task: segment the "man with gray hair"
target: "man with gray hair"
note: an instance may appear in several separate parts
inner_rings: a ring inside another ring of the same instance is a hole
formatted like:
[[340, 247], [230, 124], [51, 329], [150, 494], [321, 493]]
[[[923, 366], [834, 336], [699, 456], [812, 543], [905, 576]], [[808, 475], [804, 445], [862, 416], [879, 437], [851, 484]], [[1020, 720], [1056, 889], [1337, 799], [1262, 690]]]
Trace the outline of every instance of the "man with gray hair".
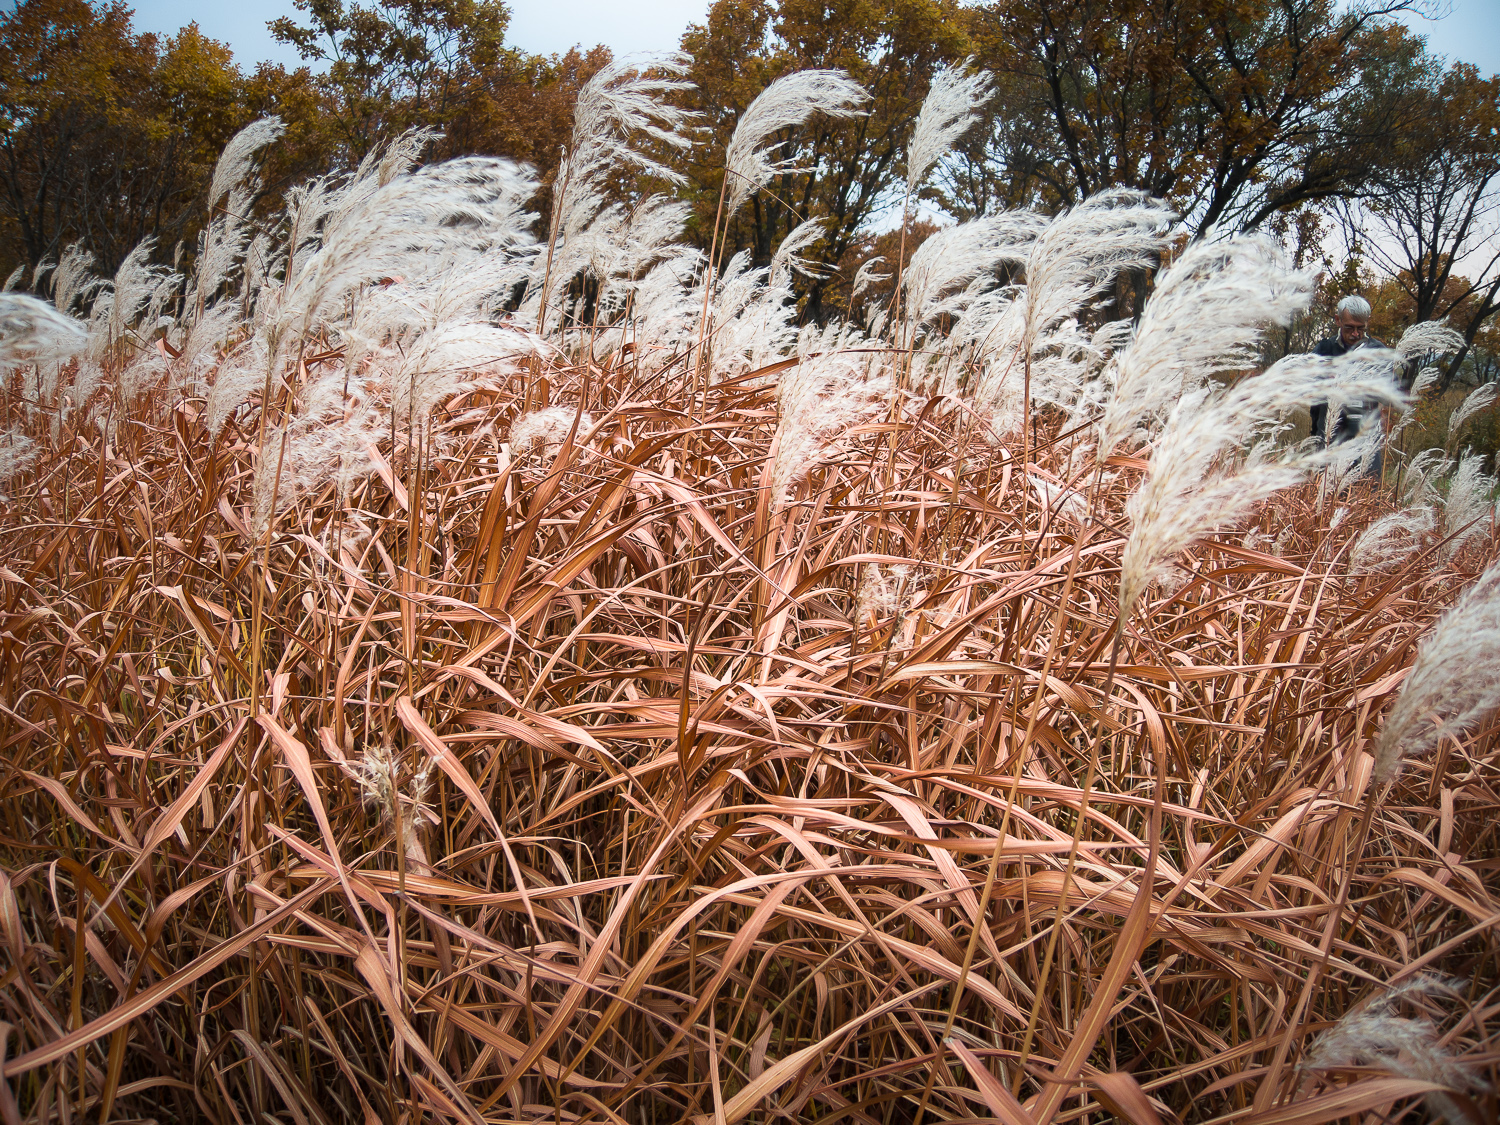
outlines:
[[[1383, 342], [1366, 334], [1372, 306], [1362, 296], [1350, 294], [1338, 302], [1334, 318], [1337, 334], [1318, 342], [1313, 353], [1320, 356], [1340, 356], [1362, 346], [1384, 347]], [[1333, 444], [1340, 444], [1358, 436], [1367, 404], [1351, 404], [1342, 408], [1333, 422], [1331, 440]], [[1312, 434], [1320, 445], [1330, 440], [1327, 402], [1311, 406]]]

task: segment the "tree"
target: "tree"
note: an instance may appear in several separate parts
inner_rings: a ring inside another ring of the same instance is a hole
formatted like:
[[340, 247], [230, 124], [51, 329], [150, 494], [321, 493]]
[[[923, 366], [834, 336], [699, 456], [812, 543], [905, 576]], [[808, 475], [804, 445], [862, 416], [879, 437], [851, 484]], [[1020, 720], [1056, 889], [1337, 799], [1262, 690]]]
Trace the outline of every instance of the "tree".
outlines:
[[510, 13], [502, 0], [384, 0], [366, 8], [345, 0], [297, 0], [296, 7], [307, 16], [305, 25], [287, 17], [270, 23], [275, 38], [295, 46], [305, 59], [328, 64], [314, 82], [335, 111], [328, 118], [348, 161], [360, 160], [378, 141], [417, 125], [439, 130], [432, 153], [435, 158], [472, 154], [505, 156], [534, 165], [548, 186], [571, 128], [573, 107], [579, 88], [611, 58], [606, 47], [548, 58], [503, 44]]
[[343, 0], [296, 0], [296, 8], [307, 15], [308, 26], [284, 16], [269, 23], [275, 38], [295, 47], [304, 59], [328, 64], [320, 82], [337, 102], [339, 129], [353, 159], [362, 158], [378, 141], [415, 125], [439, 126], [453, 116], [474, 74], [494, 68], [500, 55], [510, 12], [501, 0], [381, 0], [369, 8]]
[[193, 24], [169, 39], [133, 33], [129, 9], [119, 2], [92, 6], [80, 0], [28, 0], [0, 18], [0, 183], [0, 267], [7, 273], [20, 261], [32, 267], [70, 241], [82, 240], [108, 272], [143, 238], [153, 234], [165, 246], [191, 237], [201, 218], [201, 190], [220, 148], [245, 119], [239, 96], [239, 76], [226, 47], [204, 37]]
[[[687, 157], [677, 160], [690, 181], [688, 192], [695, 209], [693, 233], [707, 245], [723, 175], [723, 154], [739, 117], [771, 80], [793, 71], [811, 68], [841, 68], [866, 87], [872, 97], [867, 115], [850, 120], [813, 119], [805, 127], [786, 132], [784, 152], [804, 171], [780, 175], [735, 216], [725, 237], [728, 250], [749, 249], [756, 264], [767, 264], [782, 238], [805, 219], [816, 218], [826, 223], [822, 239], [804, 255], [824, 268], [837, 265], [875, 215], [892, 202], [892, 186], [902, 177], [905, 148], [932, 71], [942, 64], [964, 59], [971, 49], [963, 10], [952, 0], [716, 0], [703, 24], [691, 26], [680, 44], [694, 59], [688, 76], [697, 86], [691, 106], [704, 115], [703, 141]], [[819, 319], [838, 279], [826, 275], [810, 281], [803, 309], [804, 318]]]
[[[1424, 110], [1419, 123], [1392, 140], [1392, 159], [1368, 196], [1342, 209], [1347, 228], [1375, 266], [1392, 277], [1406, 297], [1411, 322], [1447, 318], [1471, 348], [1486, 322], [1500, 309], [1500, 75], [1484, 80], [1472, 66], [1458, 63], [1419, 89]], [[1449, 362], [1444, 387], [1465, 360], [1467, 348]]]
[[573, 48], [563, 56], [542, 57], [506, 49], [486, 68], [474, 68], [467, 77], [464, 95], [445, 124], [445, 136], [437, 143], [437, 155], [452, 156], [473, 153], [505, 156], [534, 166], [543, 185], [537, 203], [542, 231], [548, 230], [553, 185], [561, 152], [572, 134], [574, 107], [580, 88], [612, 59], [607, 47], [597, 46], [585, 52]]
[[982, 64], [1002, 76], [989, 128], [966, 145], [939, 192], [940, 200], [961, 214], [1000, 204], [1068, 205], [1107, 186], [1131, 186], [1173, 201], [1198, 230], [1217, 224], [1256, 227], [1276, 212], [1357, 193], [1384, 156], [1387, 137], [1412, 122], [1415, 109], [1403, 91], [1425, 63], [1421, 41], [1382, 17], [1411, 6], [1410, 0], [1345, 6], [1322, 0], [1008, 0], [979, 10], [974, 31]]

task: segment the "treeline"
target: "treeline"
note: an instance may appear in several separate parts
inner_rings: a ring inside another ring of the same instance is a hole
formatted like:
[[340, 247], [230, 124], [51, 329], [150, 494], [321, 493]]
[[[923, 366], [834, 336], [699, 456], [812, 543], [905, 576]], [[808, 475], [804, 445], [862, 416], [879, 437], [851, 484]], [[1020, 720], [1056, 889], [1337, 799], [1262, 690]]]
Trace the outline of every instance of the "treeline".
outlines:
[[215, 162], [230, 137], [257, 117], [276, 114], [287, 132], [266, 157], [264, 211], [273, 214], [286, 187], [331, 168], [354, 165], [381, 139], [417, 125], [435, 128], [432, 158], [472, 152], [505, 155], [550, 169], [570, 131], [576, 90], [611, 57], [604, 47], [545, 59], [502, 44], [509, 11], [495, 0], [401, 0], [365, 10], [339, 1], [303, 4], [305, 23], [277, 20], [275, 35], [299, 48], [308, 65], [290, 69], [269, 62], [242, 68], [227, 47], [207, 38], [192, 24], [170, 38], [134, 31], [130, 6], [117, 0], [25, 0], [0, 19], [0, 270], [28, 274], [79, 240], [107, 276], [144, 237], [156, 237], [161, 257], [170, 257], [179, 242], [189, 253], [206, 218], [202, 205]]
[[[1413, 4], [1319, 0], [1022, 0], [964, 6], [953, 0], [720, 0], [681, 37], [704, 144], [659, 154], [686, 182], [690, 237], [707, 243], [720, 193], [723, 149], [742, 111], [776, 76], [807, 67], [843, 68], [873, 93], [867, 116], [787, 130], [785, 152], [793, 165], [733, 218], [726, 242], [762, 263], [803, 219], [822, 220], [820, 238], [802, 251], [809, 273], [800, 282], [804, 317], [815, 320], [844, 307], [855, 266], [877, 253], [909, 253], [917, 232], [870, 233], [902, 213], [906, 152], [914, 117], [937, 67], [966, 60], [994, 78], [984, 118], [922, 192], [921, 207], [962, 219], [1012, 206], [1059, 209], [1111, 185], [1138, 188], [1173, 202], [1190, 231], [1271, 227], [1307, 262], [1330, 256], [1331, 232], [1342, 225], [1355, 258], [1327, 263], [1338, 284], [1379, 288], [1376, 330], [1443, 317], [1479, 345], [1500, 301], [1495, 221], [1500, 210], [1500, 83], [1463, 64], [1447, 65], [1392, 16]], [[0, 21], [0, 268], [32, 269], [78, 239], [110, 270], [142, 236], [155, 235], [161, 256], [192, 243], [214, 154], [241, 124], [275, 112], [289, 127], [265, 172], [271, 206], [277, 185], [361, 158], [379, 138], [416, 125], [440, 130], [431, 156], [484, 152], [528, 161], [543, 173], [542, 216], [578, 87], [610, 58], [605, 47], [542, 58], [505, 43], [508, 10], [497, 0], [391, 0], [362, 7], [342, 0], [309, 0], [272, 31], [300, 51], [308, 66], [240, 68], [227, 50], [189, 27], [170, 39], [134, 33], [126, 5], [76, 0], [26, 0]]]

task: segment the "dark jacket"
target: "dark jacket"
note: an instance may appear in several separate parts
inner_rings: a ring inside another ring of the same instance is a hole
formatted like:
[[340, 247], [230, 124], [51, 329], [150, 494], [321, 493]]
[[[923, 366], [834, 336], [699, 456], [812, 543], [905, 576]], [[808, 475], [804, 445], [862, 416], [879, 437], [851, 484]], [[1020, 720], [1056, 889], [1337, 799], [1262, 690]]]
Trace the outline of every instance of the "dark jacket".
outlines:
[[[1349, 440], [1358, 434], [1366, 410], [1379, 408], [1375, 403], [1357, 403], [1344, 406], [1335, 422], [1333, 440], [1335, 444]], [[1347, 354], [1351, 349], [1344, 346], [1339, 336], [1335, 335], [1319, 341], [1312, 354], [1327, 357], [1335, 357]], [[1312, 434], [1320, 440], [1326, 431], [1327, 415], [1327, 403], [1320, 403], [1311, 407]], [[1354, 347], [1386, 347], [1384, 343], [1377, 338], [1366, 336]]]

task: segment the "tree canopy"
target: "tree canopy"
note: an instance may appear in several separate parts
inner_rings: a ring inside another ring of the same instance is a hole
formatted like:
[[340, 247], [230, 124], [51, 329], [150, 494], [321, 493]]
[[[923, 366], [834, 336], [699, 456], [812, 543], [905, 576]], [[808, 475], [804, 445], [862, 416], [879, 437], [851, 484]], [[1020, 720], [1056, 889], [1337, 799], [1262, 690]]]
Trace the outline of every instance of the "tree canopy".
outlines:
[[[990, 75], [982, 118], [920, 187], [925, 219], [967, 219], [1017, 205], [1056, 211], [1107, 187], [1137, 188], [1172, 202], [1191, 232], [1269, 227], [1296, 242], [1299, 257], [1311, 258], [1340, 221], [1366, 264], [1404, 285], [1412, 318], [1449, 317], [1473, 342], [1494, 316], [1500, 284], [1496, 247], [1497, 80], [1431, 56], [1424, 41], [1391, 17], [1419, 0], [1006, 0], [969, 6], [956, 0], [717, 0], [680, 38], [694, 89], [681, 95], [702, 123], [693, 148], [660, 155], [686, 182], [690, 239], [710, 242], [729, 138], [750, 104], [774, 79], [804, 68], [842, 69], [870, 91], [864, 114], [841, 120], [818, 115], [773, 137], [788, 165], [731, 218], [721, 246], [766, 265], [783, 239], [807, 219], [823, 224], [815, 242], [799, 250], [809, 272], [797, 282], [807, 320], [845, 303], [852, 270], [900, 220], [912, 124], [936, 72], [952, 64]], [[136, 33], [120, 0], [26, 0], [0, 19], [0, 264], [34, 267], [69, 241], [81, 240], [107, 270], [148, 234], [163, 254], [191, 239], [204, 218], [197, 203], [219, 147], [248, 119], [273, 111], [285, 120], [286, 137], [267, 157], [268, 202], [294, 176], [356, 162], [381, 138], [415, 126], [434, 130], [433, 157], [473, 153], [509, 156], [536, 165], [546, 192], [572, 128], [572, 105], [583, 84], [611, 59], [605, 47], [542, 58], [505, 42], [510, 12], [502, 0], [298, 0], [296, 16], [271, 21], [272, 33], [301, 52], [305, 67], [243, 66], [191, 24], [172, 38]]]

